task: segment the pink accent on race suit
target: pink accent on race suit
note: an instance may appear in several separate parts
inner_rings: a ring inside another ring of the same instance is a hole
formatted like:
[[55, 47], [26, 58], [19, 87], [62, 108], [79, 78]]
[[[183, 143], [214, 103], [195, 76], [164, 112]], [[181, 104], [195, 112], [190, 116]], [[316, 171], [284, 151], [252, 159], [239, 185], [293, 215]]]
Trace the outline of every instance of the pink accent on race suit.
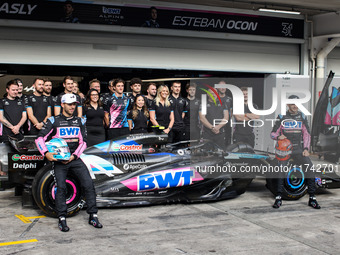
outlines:
[[271, 135], [272, 139], [277, 140], [278, 138], [278, 136], [280, 136], [282, 132], [282, 125], [280, 125], [280, 127], [275, 131], [277, 132], [272, 132]]
[[[66, 204], [68, 204], [72, 202], [75, 198], [77, 193], [77, 189], [74, 183], [69, 180], [66, 180], [66, 183], [70, 184], [72, 186], [74, 193], [73, 191], [73, 195], [67, 202], [66, 200]], [[52, 193], [52, 197], [55, 201], [55, 194], [54, 189], [55, 191], [55, 185], [53, 185], [51, 195]]]
[[2, 135], [3, 129], [3, 125], [4, 124], [0, 123], [0, 135]]
[[50, 134], [51, 134], [53, 130], [52, 130], [44, 137], [40, 137], [35, 140], [36, 145], [39, 151], [42, 155], [46, 155], [45, 154], [48, 150], [45, 144], [45, 142]]
[[302, 130], [303, 137], [303, 141], [304, 147], [309, 149], [310, 145], [311, 137], [308, 131], [307, 130], [305, 125], [303, 125]]
[[79, 158], [80, 156], [87, 147], [87, 145], [83, 140], [81, 134], [80, 136], [79, 139], [80, 137], [79, 145], [75, 152], [73, 154], [77, 156]]

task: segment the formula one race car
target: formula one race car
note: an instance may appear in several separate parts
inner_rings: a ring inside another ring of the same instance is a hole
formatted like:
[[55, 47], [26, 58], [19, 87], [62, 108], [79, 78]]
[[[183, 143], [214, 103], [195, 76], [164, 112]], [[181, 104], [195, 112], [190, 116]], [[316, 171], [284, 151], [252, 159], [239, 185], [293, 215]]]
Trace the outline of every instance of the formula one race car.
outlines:
[[[191, 141], [191, 146], [186, 142], [174, 144], [167, 144], [167, 134], [148, 133], [130, 135], [106, 142], [87, 148], [81, 157], [87, 167], [94, 182], [97, 195], [97, 207], [121, 207], [162, 204], [176, 202], [193, 202], [216, 201], [235, 197], [245, 192], [247, 187], [259, 172], [248, 170], [268, 168], [276, 162], [266, 153], [255, 153], [253, 149], [247, 145], [241, 143], [230, 145], [225, 152], [209, 140], [202, 140], [195, 144]], [[14, 151], [12, 147], [5, 144], [0, 144], [1, 155], [1, 170], [8, 173], [8, 182], [17, 184], [16, 193], [23, 193], [23, 206], [35, 202], [43, 212], [50, 216], [55, 216], [54, 202], [56, 187], [52, 165], [45, 162], [43, 158], [34, 147], [33, 138], [29, 138], [24, 142], [12, 142], [14, 146], [20, 153]], [[71, 216], [75, 214], [86, 204], [78, 178], [71, 171], [67, 178], [67, 195], [68, 215]], [[293, 168], [286, 175], [284, 198], [297, 199], [307, 193], [303, 173]], [[275, 188], [275, 179], [267, 178], [267, 187], [274, 192]], [[323, 178], [318, 186], [327, 186]], [[322, 177], [327, 178], [327, 174]]]

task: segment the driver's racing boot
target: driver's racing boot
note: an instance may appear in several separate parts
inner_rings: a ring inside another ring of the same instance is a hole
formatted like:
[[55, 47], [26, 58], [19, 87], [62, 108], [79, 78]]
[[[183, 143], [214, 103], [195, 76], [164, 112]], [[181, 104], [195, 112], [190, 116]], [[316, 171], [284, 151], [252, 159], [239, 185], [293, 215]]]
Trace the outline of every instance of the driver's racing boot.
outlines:
[[321, 207], [318, 203], [315, 197], [313, 196], [312, 195], [309, 199], [308, 205], [315, 209], [321, 209]]
[[273, 205], [273, 208], [278, 209], [282, 204], [282, 200], [281, 196], [276, 196], [275, 199], [275, 201]]
[[62, 217], [59, 217], [59, 221], [58, 225], [59, 229], [63, 232], [67, 232], [69, 231], [69, 227], [67, 226], [66, 219], [64, 216], [60, 216]]
[[96, 228], [102, 228], [103, 226], [99, 221], [97, 215], [98, 214], [90, 214], [89, 219], [89, 224], [95, 227]]

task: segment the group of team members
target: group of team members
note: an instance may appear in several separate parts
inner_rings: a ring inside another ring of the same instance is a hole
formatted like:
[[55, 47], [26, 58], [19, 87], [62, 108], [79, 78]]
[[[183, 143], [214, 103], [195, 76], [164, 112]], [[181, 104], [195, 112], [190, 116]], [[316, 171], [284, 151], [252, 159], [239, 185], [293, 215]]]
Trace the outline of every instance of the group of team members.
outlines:
[[[61, 111], [61, 97], [66, 94], [76, 94], [77, 104], [73, 115], [86, 119], [86, 126], [89, 146], [130, 133], [137, 133], [152, 132], [151, 126], [164, 127], [163, 131], [169, 135], [168, 142], [175, 142], [198, 139], [201, 137], [213, 140], [223, 148], [231, 144], [232, 133], [230, 125], [226, 125], [232, 116], [232, 98], [226, 95], [226, 88], [217, 89], [219, 97], [224, 101], [217, 100], [217, 105], [209, 96], [207, 105], [206, 114], [202, 114], [202, 109], [200, 101], [196, 96], [196, 84], [190, 82], [186, 86], [187, 98], [182, 98], [181, 93], [181, 82], [173, 81], [170, 88], [166, 85], [161, 85], [157, 88], [156, 83], [148, 83], [147, 88], [147, 95], [141, 95], [142, 82], [138, 77], [130, 80], [131, 95], [127, 96], [124, 92], [126, 82], [121, 79], [110, 80], [108, 87], [109, 93], [101, 93], [101, 85], [99, 80], [95, 79], [89, 82], [89, 90], [85, 97], [80, 91], [76, 82], [71, 76], [66, 76], [63, 81], [64, 91], [54, 98], [51, 94], [52, 88], [52, 81], [36, 78], [33, 83], [34, 91], [31, 95], [23, 95], [23, 85], [20, 79], [11, 80], [7, 83], [5, 96], [0, 101], [0, 120], [3, 126], [1, 141], [6, 142], [9, 136], [21, 140], [24, 134], [37, 135], [44, 125], [49, 117], [59, 115]], [[254, 147], [254, 138], [253, 129], [246, 126], [236, 125], [233, 135], [235, 142], [243, 141]], [[247, 105], [247, 90], [242, 88], [245, 96], [245, 116], [234, 115], [235, 120], [240, 121], [255, 119], [260, 117], [249, 112]]]
[[[232, 98], [226, 95], [226, 88], [210, 89], [207, 103], [204, 107], [196, 96], [197, 84], [191, 83], [186, 84], [187, 98], [181, 97], [181, 82], [173, 81], [170, 87], [161, 84], [157, 89], [156, 83], [148, 83], [147, 88], [147, 95], [141, 95], [142, 81], [138, 78], [130, 79], [130, 86], [132, 93], [128, 96], [124, 93], [125, 81], [121, 79], [110, 80], [108, 87], [109, 92], [101, 94], [101, 88], [100, 81], [96, 79], [89, 81], [89, 92], [84, 96], [79, 90], [78, 85], [71, 76], [66, 76], [63, 81], [64, 91], [56, 97], [51, 96], [52, 85], [51, 81], [37, 78], [33, 81], [34, 91], [31, 95], [22, 95], [23, 85], [20, 79], [12, 80], [7, 83], [5, 96], [0, 101], [0, 121], [3, 127], [1, 139], [5, 143], [10, 136], [18, 140], [23, 138], [25, 124], [27, 123], [26, 131], [32, 135], [37, 135], [36, 143], [39, 150], [49, 161], [53, 162], [57, 184], [56, 206], [59, 219], [58, 226], [64, 232], [69, 231], [66, 221], [67, 208], [65, 199], [66, 189], [65, 182], [68, 170], [72, 170], [77, 172], [85, 189], [88, 204], [89, 224], [101, 229], [102, 225], [98, 220], [93, 183], [85, 166], [79, 158], [86, 147], [130, 133], [144, 133], [152, 131], [152, 127], [163, 127], [163, 132], [168, 134], [168, 142], [179, 142], [185, 140], [196, 140], [202, 137], [212, 140], [222, 148], [226, 148], [231, 142], [232, 134], [234, 143], [245, 142], [254, 148], [255, 136], [252, 128], [241, 123], [259, 118], [259, 116], [250, 112], [248, 106], [248, 92], [246, 87], [241, 88], [244, 98], [244, 115], [233, 115], [232, 108]], [[303, 123], [300, 130], [287, 130], [277, 122], [271, 135], [273, 139], [278, 140], [287, 138], [293, 141], [293, 156], [304, 164], [312, 164], [308, 157], [310, 136], [307, 121], [295, 105], [290, 105], [286, 115]], [[66, 139], [72, 155], [68, 161], [58, 162], [47, 149], [45, 143], [49, 136]], [[321, 209], [314, 196], [315, 188], [312, 177], [308, 179], [308, 191], [310, 195], [309, 205], [317, 209]], [[273, 207], [278, 209], [282, 203], [281, 198], [283, 183], [280, 179], [276, 198]], [[238, 123], [232, 132], [231, 125], [227, 125], [232, 118]], [[219, 84], [226, 84], [223, 80]]]

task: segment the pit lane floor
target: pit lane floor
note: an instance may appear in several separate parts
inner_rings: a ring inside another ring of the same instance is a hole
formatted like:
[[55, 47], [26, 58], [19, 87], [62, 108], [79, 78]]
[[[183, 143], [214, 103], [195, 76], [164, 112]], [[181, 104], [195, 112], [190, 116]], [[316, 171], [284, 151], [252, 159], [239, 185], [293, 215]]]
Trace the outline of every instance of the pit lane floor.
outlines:
[[[0, 191], [0, 254], [156, 254], [307, 254], [339, 254], [340, 246], [340, 189], [326, 190], [320, 190], [317, 195], [321, 205], [322, 210], [316, 210], [307, 206], [307, 196], [297, 201], [284, 201], [282, 207], [277, 210], [272, 208], [273, 196], [265, 187], [265, 181], [258, 177], [249, 187], [246, 193], [235, 199], [211, 203], [189, 204], [177, 204], [136, 208], [114, 209], [99, 209], [99, 218], [104, 225], [104, 229], [96, 229], [86, 223], [88, 218], [86, 211], [82, 211], [76, 216], [68, 219], [68, 224], [71, 228], [70, 232], [62, 233], [57, 227], [56, 219], [47, 217], [35, 218], [43, 214], [37, 209], [21, 208], [21, 197], [15, 197], [13, 190]], [[16, 241], [25, 241], [28, 243], [12, 243]]]

